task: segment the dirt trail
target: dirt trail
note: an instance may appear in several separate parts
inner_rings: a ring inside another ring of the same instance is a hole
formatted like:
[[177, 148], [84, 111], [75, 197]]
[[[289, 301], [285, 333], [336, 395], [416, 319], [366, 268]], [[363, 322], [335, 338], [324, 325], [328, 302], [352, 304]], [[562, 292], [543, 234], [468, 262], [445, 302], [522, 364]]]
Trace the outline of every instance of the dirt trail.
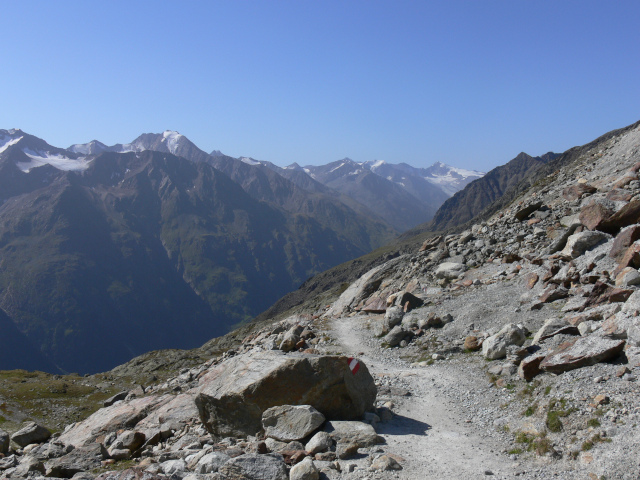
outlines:
[[374, 376], [393, 376], [412, 394], [394, 398], [394, 418], [390, 422], [378, 424], [376, 429], [387, 441], [386, 451], [400, 456], [406, 460], [401, 463], [404, 469], [394, 478], [409, 479], [513, 478], [515, 464], [501, 451], [505, 448], [466, 419], [453, 400], [441, 394], [431, 386], [461, 381], [444, 367], [435, 365], [425, 368], [411, 368], [406, 362], [394, 362], [379, 355], [369, 344], [370, 332], [361, 328], [362, 317], [338, 318], [331, 323], [333, 336], [346, 354], [362, 359]]

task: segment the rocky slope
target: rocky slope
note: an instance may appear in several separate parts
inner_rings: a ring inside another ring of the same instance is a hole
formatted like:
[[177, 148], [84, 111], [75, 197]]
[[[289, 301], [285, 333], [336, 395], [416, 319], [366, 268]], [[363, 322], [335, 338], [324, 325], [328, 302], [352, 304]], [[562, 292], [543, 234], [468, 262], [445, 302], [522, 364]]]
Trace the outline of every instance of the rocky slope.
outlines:
[[[571, 153], [557, 170], [520, 190], [513, 200], [459, 233], [427, 237], [419, 249], [389, 256], [335, 294], [303, 313], [278, 321], [272, 318], [205, 345], [199, 354], [176, 353], [172, 361], [185, 366], [167, 377], [143, 381], [84, 420], [53, 436], [35, 425], [13, 425], [0, 467], [7, 478], [43, 475], [67, 478], [155, 478], [268, 479], [498, 478], [637, 479], [638, 424], [640, 417], [637, 377], [640, 367], [640, 279], [638, 254], [640, 239], [640, 123], [607, 135]], [[147, 357], [110, 373], [114, 379], [125, 372], [170, 368], [170, 363]], [[4, 409], [12, 409], [14, 400], [6, 399]]]

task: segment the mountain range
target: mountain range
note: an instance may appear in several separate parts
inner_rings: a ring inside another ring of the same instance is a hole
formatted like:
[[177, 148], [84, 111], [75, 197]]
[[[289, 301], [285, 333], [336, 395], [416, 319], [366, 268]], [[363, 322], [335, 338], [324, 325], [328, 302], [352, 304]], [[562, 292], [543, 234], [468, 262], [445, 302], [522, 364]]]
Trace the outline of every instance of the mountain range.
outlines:
[[0, 320], [7, 325], [0, 340], [2, 368], [31, 368], [54, 372], [92, 372], [106, 370], [142, 352], [162, 348], [191, 348], [228, 331], [232, 326], [248, 321], [315, 274], [384, 245], [405, 229], [429, 219], [448, 195], [437, 183], [454, 189], [480, 174], [437, 165], [429, 172], [402, 164], [339, 162], [343, 167], [281, 167], [247, 158], [236, 159], [217, 152], [208, 155], [179, 133], [143, 134], [131, 143], [108, 146], [98, 141], [59, 148], [20, 130], [0, 130]]

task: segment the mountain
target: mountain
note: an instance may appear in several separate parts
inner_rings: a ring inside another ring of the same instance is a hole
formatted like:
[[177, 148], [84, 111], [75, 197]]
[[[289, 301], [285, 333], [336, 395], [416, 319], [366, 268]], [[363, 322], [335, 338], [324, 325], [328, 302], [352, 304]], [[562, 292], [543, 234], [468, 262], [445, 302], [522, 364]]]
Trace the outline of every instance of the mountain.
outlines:
[[432, 231], [439, 231], [463, 224], [482, 212], [486, 207], [499, 198], [510, 188], [516, 185], [524, 179], [533, 175], [545, 165], [559, 157], [559, 154], [551, 152], [539, 157], [533, 157], [523, 152], [506, 164], [495, 168], [482, 177], [471, 182], [463, 189], [444, 202], [435, 215], [427, 228]]
[[[0, 130], [0, 188], [2, 192], [0, 211], [0, 307], [16, 328], [0, 338], [0, 349], [15, 360], [31, 344], [33, 362], [22, 365], [45, 370], [88, 372], [102, 371], [146, 351], [161, 348], [190, 348], [227, 331], [231, 326], [250, 319], [315, 273], [363, 254], [390, 238], [394, 232], [382, 222], [361, 216], [327, 194], [307, 192], [271, 170], [252, 166], [228, 157], [205, 155], [185, 138], [172, 133], [142, 135], [132, 143], [107, 147], [97, 142], [61, 150], [19, 130]], [[214, 159], [221, 163], [242, 185], [212, 165]], [[191, 156], [194, 160], [174, 155], [171, 151]]]

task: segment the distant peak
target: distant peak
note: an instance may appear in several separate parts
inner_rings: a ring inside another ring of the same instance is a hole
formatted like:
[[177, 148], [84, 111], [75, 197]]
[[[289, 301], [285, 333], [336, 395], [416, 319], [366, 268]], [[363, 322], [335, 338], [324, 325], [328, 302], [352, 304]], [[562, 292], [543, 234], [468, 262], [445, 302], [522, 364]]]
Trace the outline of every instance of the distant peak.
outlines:
[[216, 157], [221, 157], [225, 155], [219, 150], [213, 150], [210, 154], [211, 156]]

